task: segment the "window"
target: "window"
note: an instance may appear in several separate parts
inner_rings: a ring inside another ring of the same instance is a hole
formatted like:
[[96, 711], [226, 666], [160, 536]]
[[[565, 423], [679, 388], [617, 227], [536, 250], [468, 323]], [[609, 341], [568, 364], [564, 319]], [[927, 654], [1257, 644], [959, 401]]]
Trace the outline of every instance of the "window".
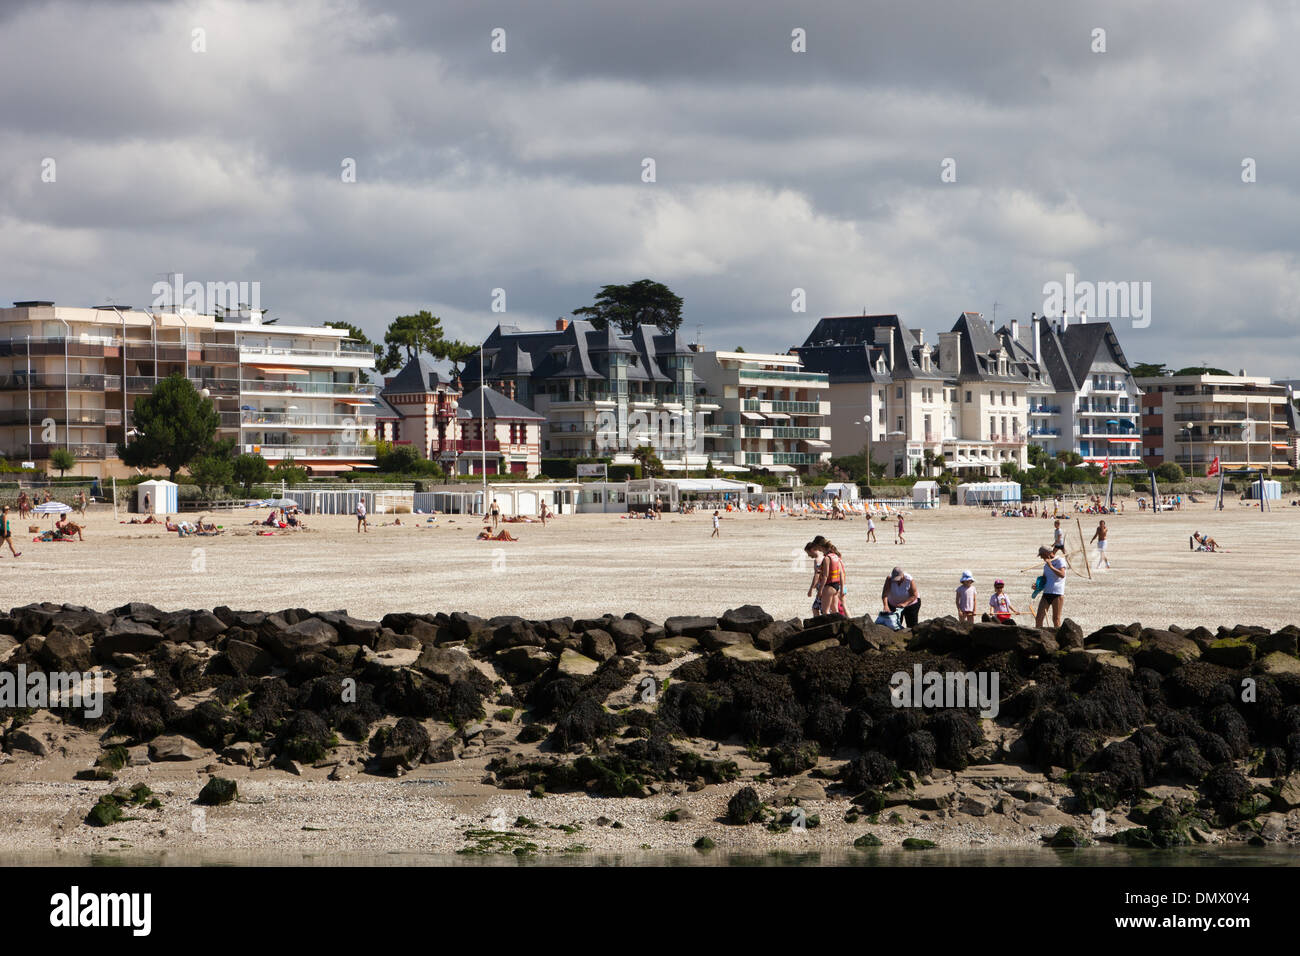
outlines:
[[996, 419], [990, 415], [989, 422], [989, 434], [991, 440], [996, 434]]
[[903, 389], [901, 386], [896, 388], [896, 399], [903, 399]]
[[965, 403], [972, 403], [972, 392], [968, 389], [965, 394]]
[[900, 433], [904, 431], [904, 420], [903, 416], [897, 416], [897, 429]]

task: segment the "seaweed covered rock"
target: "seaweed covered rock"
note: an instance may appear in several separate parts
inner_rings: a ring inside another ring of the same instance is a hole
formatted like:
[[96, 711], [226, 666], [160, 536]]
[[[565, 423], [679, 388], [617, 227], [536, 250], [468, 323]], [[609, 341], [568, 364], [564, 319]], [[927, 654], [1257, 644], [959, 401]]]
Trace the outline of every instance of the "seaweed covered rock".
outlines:
[[763, 808], [763, 804], [755, 789], [747, 786], [738, 791], [728, 802], [727, 809], [727, 821], [732, 824], [743, 825], [753, 822], [758, 818]]

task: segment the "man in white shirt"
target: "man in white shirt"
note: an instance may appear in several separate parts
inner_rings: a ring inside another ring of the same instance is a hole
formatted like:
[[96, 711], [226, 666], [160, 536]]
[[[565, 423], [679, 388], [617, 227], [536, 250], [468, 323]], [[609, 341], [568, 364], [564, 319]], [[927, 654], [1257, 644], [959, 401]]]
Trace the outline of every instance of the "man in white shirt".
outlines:
[[368, 533], [367, 513], [364, 498], [358, 501], [356, 509], [356, 515], [358, 523], [357, 528], [358, 533], [364, 531]]

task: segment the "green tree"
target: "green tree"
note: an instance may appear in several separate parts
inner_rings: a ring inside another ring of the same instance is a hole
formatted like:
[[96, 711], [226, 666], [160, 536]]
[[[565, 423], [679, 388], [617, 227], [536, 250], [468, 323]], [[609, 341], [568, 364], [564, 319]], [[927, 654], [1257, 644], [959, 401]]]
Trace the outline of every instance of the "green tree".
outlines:
[[119, 443], [117, 449], [119, 457], [130, 467], [141, 468], [166, 467], [173, 482], [178, 472], [211, 446], [221, 419], [211, 400], [204, 398], [185, 375], [177, 373], [157, 383], [149, 395], [136, 399], [133, 415], [136, 434], [129, 444]]
[[1180, 376], [1185, 375], [1214, 375], [1227, 376], [1232, 374], [1226, 370], [1219, 368], [1205, 365], [1184, 367], [1171, 374]]
[[292, 457], [286, 457], [276, 464], [271, 473], [271, 480], [277, 483], [282, 481], [290, 487], [305, 482], [307, 478], [306, 468], [296, 465]]
[[1184, 480], [1186, 476], [1182, 467], [1177, 462], [1166, 462], [1155, 468], [1155, 473], [1158, 480], [1164, 482], [1180, 482]]
[[460, 373], [468, 359], [477, 353], [480, 348], [476, 345], [456, 340], [447, 340], [442, 344], [441, 351], [436, 357], [447, 360], [452, 364], [455, 375], [459, 377]]
[[415, 314], [396, 317], [388, 326], [383, 339], [387, 349], [378, 364], [379, 371], [385, 373], [394, 371], [423, 352], [427, 352], [439, 358], [446, 343], [443, 334], [440, 319], [424, 309]]
[[234, 473], [234, 464], [227, 450], [220, 448], [215, 448], [194, 458], [188, 466], [188, 470], [205, 499], [212, 500], [232, 482]]
[[614, 325], [624, 334], [630, 334], [637, 324], [657, 326], [664, 333], [676, 331], [682, 324], [681, 312], [683, 300], [662, 284], [648, 279], [643, 279], [628, 285], [604, 285], [597, 294], [592, 305], [574, 309], [573, 315], [587, 317], [598, 330]]
[[260, 454], [252, 453], [244, 453], [235, 458], [232, 465], [232, 477], [234, 481], [241, 485], [246, 496], [251, 496], [253, 487], [258, 484], [263, 484], [270, 478], [271, 468], [267, 462]]
[[1136, 378], [1141, 378], [1162, 377], [1170, 374], [1170, 370], [1162, 363], [1139, 363], [1131, 368], [1131, 373]]
[[60, 476], [65, 475], [68, 470], [76, 466], [76, 457], [67, 448], [55, 448], [50, 453], [50, 461], [52, 466], [60, 471]]
[[665, 471], [661, 460], [655, 453], [652, 445], [640, 445], [632, 453], [632, 457], [641, 464], [643, 474], [647, 477], [657, 477], [663, 475]]

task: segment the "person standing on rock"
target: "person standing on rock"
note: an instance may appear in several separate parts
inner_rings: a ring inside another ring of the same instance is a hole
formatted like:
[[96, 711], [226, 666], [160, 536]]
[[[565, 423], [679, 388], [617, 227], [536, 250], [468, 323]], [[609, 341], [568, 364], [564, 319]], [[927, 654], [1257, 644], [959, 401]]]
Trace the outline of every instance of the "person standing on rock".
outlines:
[[974, 622], [977, 594], [974, 579], [970, 571], [963, 571], [960, 578], [960, 583], [956, 590], [955, 602], [959, 621], [964, 622]]
[[1013, 623], [1013, 617], [1017, 612], [1005, 592], [1005, 584], [1003, 580], [997, 578], [994, 582], [994, 592], [990, 597], [989, 606], [995, 618], [1000, 622], [1006, 624]]
[[1042, 576], [1044, 584], [1043, 593], [1038, 606], [1034, 625], [1041, 628], [1048, 608], [1052, 609], [1053, 626], [1057, 627], [1061, 625], [1067, 567], [1065, 559], [1055, 555], [1052, 549], [1043, 546], [1038, 549], [1038, 556], [1044, 560]]
[[882, 591], [882, 602], [885, 613], [890, 613], [901, 609], [903, 625], [909, 628], [914, 627], [918, 621], [921, 604], [921, 599], [914, 580], [899, 567], [895, 567], [887, 578]]

